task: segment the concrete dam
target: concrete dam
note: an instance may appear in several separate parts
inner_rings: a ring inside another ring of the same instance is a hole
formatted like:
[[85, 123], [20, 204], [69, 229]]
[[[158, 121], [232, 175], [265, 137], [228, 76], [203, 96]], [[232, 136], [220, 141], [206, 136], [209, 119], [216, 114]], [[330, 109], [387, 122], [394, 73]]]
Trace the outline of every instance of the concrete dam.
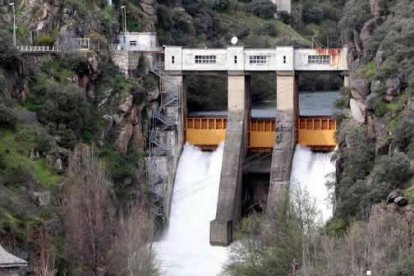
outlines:
[[[189, 268], [206, 267], [206, 275], [216, 275], [225, 261], [227, 254], [226, 246], [233, 242], [233, 233], [242, 216], [246, 185], [242, 184], [247, 172], [246, 163], [250, 162], [251, 156], [267, 156], [263, 160], [259, 160], [258, 167], [265, 168], [268, 175], [266, 188], [259, 193], [264, 200], [264, 211], [269, 212], [274, 209], [283, 194], [305, 188], [316, 193], [319, 202], [324, 202], [326, 194], [321, 192], [325, 188], [325, 175], [334, 172], [334, 165], [330, 163], [330, 153], [315, 153], [311, 151], [330, 152], [336, 147], [334, 135], [337, 126], [331, 112], [306, 114], [300, 102], [301, 95], [298, 91], [298, 75], [304, 72], [337, 72], [343, 76], [344, 86], [348, 83], [346, 54], [348, 49], [296, 49], [292, 47], [278, 47], [274, 49], [245, 49], [241, 47], [229, 47], [225, 49], [189, 49], [164, 46], [163, 64], [158, 64], [151, 70], [161, 78], [161, 97], [160, 110], [153, 113], [153, 128], [150, 135], [151, 155], [148, 161], [148, 182], [159, 183], [164, 199], [165, 212], [170, 224], [163, 238], [156, 245], [166, 275], [194, 275]], [[220, 74], [227, 76], [227, 110], [220, 113], [188, 113], [186, 105], [185, 77], [189, 74], [205, 75]], [[271, 113], [264, 116], [250, 107], [250, 72], [273, 72], [276, 84], [275, 91], [276, 103]], [[304, 180], [310, 180], [314, 186], [310, 188], [303, 184]], [[326, 220], [329, 216], [329, 206], [321, 219]], [[214, 264], [199, 262], [203, 259], [215, 260]], [[180, 256], [181, 266], [177, 261], [176, 256]], [[262, 165], [261, 161], [266, 162], [266, 166]]]

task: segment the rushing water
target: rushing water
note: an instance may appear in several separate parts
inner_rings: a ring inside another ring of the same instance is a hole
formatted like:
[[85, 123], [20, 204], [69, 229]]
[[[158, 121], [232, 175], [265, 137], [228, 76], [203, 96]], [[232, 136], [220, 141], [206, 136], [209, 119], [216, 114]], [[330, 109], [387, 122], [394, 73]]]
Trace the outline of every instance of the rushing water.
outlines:
[[332, 153], [315, 153], [303, 146], [297, 145], [294, 156], [291, 177], [291, 192], [295, 192], [298, 188], [302, 191], [307, 191], [311, 197], [315, 200], [317, 209], [321, 213], [323, 222], [326, 222], [332, 215], [332, 205], [329, 198], [329, 191], [326, 185], [327, 181], [329, 181], [334, 177], [333, 174], [335, 171], [335, 164], [331, 161]]
[[221, 247], [214, 247], [209, 244], [209, 235], [210, 221], [215, 218], [219, 187], [223, 150], [223, 145], [219, 146], [217, 150], [213, 153], [203, 152], [199, 149], [193, 146], [186, 144], [182, 153], [177, 170], [170, 217], [169, 226], [163, 238], [155, 246], [163, 275], [178, 276], [213, 276], [217, 275], [222, 271], [222, 267], [227, 258], [227, 248]]

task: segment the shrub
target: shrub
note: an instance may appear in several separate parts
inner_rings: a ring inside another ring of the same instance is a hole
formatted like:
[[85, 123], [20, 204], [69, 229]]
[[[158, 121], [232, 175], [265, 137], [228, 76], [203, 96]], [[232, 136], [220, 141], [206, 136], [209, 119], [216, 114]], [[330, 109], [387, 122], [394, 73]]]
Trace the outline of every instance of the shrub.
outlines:
[[16, 114], [14, 110], [2, 104], [0, 104], [0, 127], [9, 127], [14, 128], [16, 125], [18, 119]]
[[290, 25], [292, 21], [292, 16], [286, 11], [280, 11], [279, 13], [278, 11], [278, 16], [280, 20], [284, 23], [288, 25]]
[[259, 30], [259, 34], [262, 35], [267, 35], [272, 37], [276, 37], [278, 35], [278, 31], [276, 25], [273, 23], [265, 23]]
[[400, 150], [404, 152], [407, 152], [410, 146], [410, 145], [414, 145], [414, 114], [411, 114], [400, 121], [399, 125], [396, 127], [393, 133], [393, 138]]
[[373, 170], [372, 175], [372, 179], [373, 185], [383, 182], [389, 183], [393, 187], [400, 187], [409, 179], [411, 175], [410, 170], [410, 161], [404, 153], [394, 152], [392, 156], [384, 156], [380, 157]]
[[38, 45], [47, 46], [53, 46], [55, 39], [54, 35], [49, 33], [44, 33], [46, 34], [40, 34], [37, 39], [37, 43]]
[[246, 5], [245, 9], [246, 11], [264, 19], [270, 19], [274, 17], [274, 15], [277, 11], [277, 6], [270, 1], [268, 0], [253, 0], [253, 1]]

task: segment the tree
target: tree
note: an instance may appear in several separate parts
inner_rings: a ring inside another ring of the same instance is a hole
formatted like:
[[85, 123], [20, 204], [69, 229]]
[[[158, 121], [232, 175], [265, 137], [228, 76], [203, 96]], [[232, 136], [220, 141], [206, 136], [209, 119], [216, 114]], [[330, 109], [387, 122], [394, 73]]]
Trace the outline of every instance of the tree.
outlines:
[[143, 276], [152, 276], [159, 275], [155, 261], [155, 257], [151, 245], [154, 230], [153, 225], [153, 221], [146, 211], [144, 207], [138, 206], [131, 206], [125, 215], [121, 213], [118, 224], [118, 231], [114, 240], [111, 257], [111, 269], [115, 275], [130, 276], [138, 275]]
[[66, 245], [68, 252], [68, 258], [74, 263], [77, 268], [77, 275], [98, 275], [107, 270], [108, 258], [107, 254], [110, 248], [110, 244], [113, 228], [113, 217], [114, 211], [111, 204], [110, 193], [111, 184], [100, 165], [94, 152], [89, 146], [83, 145], [79, 145], [75, 149], [69, 161], [68, 175], [63, 187], [62, 212], [62, 216], [64, 224]]

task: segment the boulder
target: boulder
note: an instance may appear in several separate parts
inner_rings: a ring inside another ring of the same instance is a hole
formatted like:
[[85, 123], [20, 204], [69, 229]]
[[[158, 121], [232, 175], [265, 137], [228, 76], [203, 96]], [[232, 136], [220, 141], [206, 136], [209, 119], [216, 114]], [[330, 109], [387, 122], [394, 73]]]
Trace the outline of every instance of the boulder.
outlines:
[[406, 206], [408, 203], [408, 201], [406, 197], [400, 196], [394, 199], [394, 203], [400, 207]]
[[131, 110], [133, 103], [133, 97], [134, 96], [130, 95], [126, 98], [126, 100], [117, 108], [124, 113], [129, 113]]
[[381, 94], [381, 93], [384, 89], [384, 83], [377, 79], [371, 82], [370, 91], [373, 93], [377, 94]]
[[44, 207], [49, 205], [50, 201], [50, 192], [46, 191], [42, 192], [35, 192], [33, 193], [33, 197], [35, 200], [38, 206]]
[[390, 193], [387, 197], [386, 201], [387, 203], [391, 203], [395, 202], [395, 199], [399, 197], [403, 196], [403, 191], [400, 189], [396, 189], [391, 192]]
[[401, 82], [400, 78], [396, 77], [394, 78], [387, 79], [386, 84], [386, 94], [389, 95], [393, 96], [397, 96], [400, 94], [401, 90]]
[[155, 9], [153, 5], [152, 7], [152, 5], [141, 2], [140, 5], [145, 14], [148, 14], [146, 15], [152, 16], [156, 14], [156, 10]]
[[377, 69], [381, 66], [384, 60], [383, 53], [384, 52], [380, 50], [378, 51], [377, 52], [375, 58], [375, 64]]
[[359, 123], [365, 123], [366, 113], [366, 106], [361, 102], [354, 99], [351, 99], [350, 102], [351, 114], [353, 119]]
[[358, 75], [353, 75], [355, 76], [351, 76], [350, 81], [350, 85], [352, 97], [359, 100], [364, 100], [366, 97], [370, 92], [369, 88], [368, 83], [363, 77]]
[[64, 169], [63, 162], [61, 158], [59, 157], [55, 160], [54, 167], [57, 173], [61, 174], [64, 173], [65, 170]]
[[97, 57], [98, 56], [94, 55], [88, 58], [88, 62], [91, 73], [95, 74], [98, 73], [98, 67], [99, 63], [98, 62]]

